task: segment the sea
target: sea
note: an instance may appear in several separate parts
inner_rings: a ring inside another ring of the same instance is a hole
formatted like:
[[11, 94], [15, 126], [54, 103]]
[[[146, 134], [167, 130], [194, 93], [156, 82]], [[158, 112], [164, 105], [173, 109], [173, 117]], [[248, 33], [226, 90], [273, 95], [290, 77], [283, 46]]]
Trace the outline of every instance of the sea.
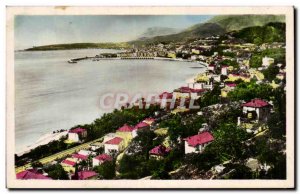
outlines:
[[183, 86], [187, 86], [187, 80], [206, 70], [202, 66], [195, 62], [170, 61], [160, 60], [104, 60], [94, 61], [90, 59], [80, 61], [77, 63], [67, 63], [70, 58], [89, 57], [102, 53], [113, 53], [120, 52], [119, 50], [105, 49], [81, 49], [79, 50], [39, 51], [16, 51], [14, 62], [15, 70], [15, 149], [16, 153], [23, 151], [28, 146], [34, 143], [42, 136], [61, 129], [68, 129], [79, 124], [87, 124], [91, 123], [105, 113], [114, 110], [107, 108], [103, 109], [100, 105], [100, 99], [106, 94], [126, 93], [131, 96], [138, 94], [145, 96], [149, 94], [161, 93], [166, 91], [170, 92], [179, 87]]

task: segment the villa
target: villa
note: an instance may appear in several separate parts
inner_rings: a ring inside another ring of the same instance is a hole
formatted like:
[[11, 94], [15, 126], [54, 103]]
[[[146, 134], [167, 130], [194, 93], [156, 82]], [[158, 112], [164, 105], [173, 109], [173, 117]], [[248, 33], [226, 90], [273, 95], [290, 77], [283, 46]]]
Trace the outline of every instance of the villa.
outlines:
[[139, 130], [141, 130], [150, 129], [150, 125], [145, 122], [141, 121], [143, 122], [138, 123], [134, 128], [132, 132], [133, 137], [136, 137], [138, 135], [137, 132]]
[[160, 145], [155, 147], [149, 151], [150, 156], [156, 159], [161, 159], [165, 156], [171, 151], [170, 148], [166, 148], [164, 145]]
[[123, 150], [124, 150], [125, 147], [124, 144], [123, 138], [119, 137], [114, 137], [114, 138], [110, 140], [105, 142], [104, 145], [104, 150], [106, 154], [113, 155], [118, 153]]
[[267, 101], [260, 99], [252, 99], [252, 100], [246, 103], [242, 104], [243, 110], [243, 112], [248, 119], [253, 119], [257, 121], [262, 120], [266, 120], [269, 116], [271, 111], [272, 105], [267, 102]]
[[82, 128], [77, 128], [75, 129], [71, 129], [68, 133], [68, 140], [72, 142], [82, 142], [84, 139], [85, 138], [87, 137], [87, 130]]
[[94, 158], [93, 157], [93, 161], [92, 164], [93, 162], [93, 167], [100, 165], [107, 161], [112, 161], [113, 159], [110, 155], [106, 154], [103, 154], [99, 155]]
[[196, 135], [188, 137], [184, 139], [185, 143], [185, 154], [192, 153], [199, 153], [203, 152], [206, 146], [214, 140], [214, 139], [213, 135], [209, 132], [203, 132]]
[[[78, 178], [77, 176], [76, 180], [96, 180], [98, 176], [98, 173], [94, 172], [96, 171], [91, 171], [86, 170], [78, 172]], [[75, 178], [73, 174], [73, 178], [71, 179], [74, 179]]]

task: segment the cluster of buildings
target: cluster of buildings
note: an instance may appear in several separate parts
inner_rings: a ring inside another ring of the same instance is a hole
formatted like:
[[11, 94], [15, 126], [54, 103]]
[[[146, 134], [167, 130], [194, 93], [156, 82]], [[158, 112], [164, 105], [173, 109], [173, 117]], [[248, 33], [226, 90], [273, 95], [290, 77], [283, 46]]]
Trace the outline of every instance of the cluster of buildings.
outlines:
[[[249, 82], [256, 79], [256, 83], [265, 83], [269, 84], [274, 88], [278, 87], [283, 82], [275, 83], [268, 83], [264, 77], [263, 70], [267, 69], [270, 65], [276, 65], [280, 68], [280, 72], [276, 76], [277, 79], [282, 81], [285, 77], [285, 66], [282, 64], [276, 64], [273, 58], [266, 56], [261, 59], [262, 66], [259, 68], [251, 68], [250, 63], [251, 53], [256, 49], [262, 50], [270, 48], [284, 48], [284, 44], [280, 43], [257, 45], [238, 42], [230, 36], [219, 44], [228, 47], [222, 51], [223, 55], [216, 52], [212, 52], [220, 38], [219, 36], [212, 36], [207, 38], [199, 39], [189, 43], [176, 43], [152, 45], [147, 47], [138, 49], [136, 48], [112, 55], [107, 54], [99, 57], [152, 57], [185, 58], [194, 61], [201, 61], [207, 64], [207, 70], [188, 82], [186, 85], [175, 89], [171, 92], [164, 92], [159, 96], [160, 100], [169, 100], [176, 99], [175, 104], [175, 108], [169, 113], [177, 114], [190, 111], [187, 106], [190, 99], [196, 100], [202, 97], [205, 93], [214, 89], [215, 83], [218, 83], [221, 88], [220, 99], [221, 102], [226, 102], [229, 92], [234, 90], [237, 86], [237, 82]], [[63, 168], [69, 175], [70, 179], [78, 179], [82, 180], [93, 179], [97, 179], [98, 174], [92, 169], [108, 162], [120, 159], [120, 153], [125, 152], [132, 141], [138, 134], [138, 130], [150, 130], [167, 135], [166, 129], [157, 128], [157, 120], [153, 118], [147, 118], [133, 126], [125, 124], [114, 132], [105, 135], [102, 142], [95, 142], [91, 143], [88, 149], [79, 151], [63, 159], [60, 163]], [[253, 126], [258, 123], [266, 122], [272, 111], [272, 103], [262, 99], [253, 99], [242, 104], [243, 115], [237, 118], [237, 124], [245, 128], [250, 133], [256, 133], [263, 129], [254, 129]], [[214, 141], [214, 137], [207, 124], [204, 124], [197, 134], [184, 138], [184, 149], [185, 154], [194, 153], [202, 153], [207, 145]], [[88, 131], [82, 128], [76, 128], [69, 131], [66, 143], [82, 143], [86, 139]], [[166, 142], [153, 148], [149, 152], [150, 157], [157, 159], [161, 159], [168, 155], [173, 147]], [[17, 179], [50, 179], [45, 173], [32, 169], [28, 169], [17, 174]], [[76, 169], [78, 164], [84, 161], [90, 164], [80, 170]], [[179, 102], [181, 98], [187, 99], [187, 103], [182, 106]], [[168, 109], [171, 102], [167, 102], [163, 108]], [[230, 61], [238, 65], [236, 66], [231, 65]], [[102, 148], [104, 150], [99, 152]]]

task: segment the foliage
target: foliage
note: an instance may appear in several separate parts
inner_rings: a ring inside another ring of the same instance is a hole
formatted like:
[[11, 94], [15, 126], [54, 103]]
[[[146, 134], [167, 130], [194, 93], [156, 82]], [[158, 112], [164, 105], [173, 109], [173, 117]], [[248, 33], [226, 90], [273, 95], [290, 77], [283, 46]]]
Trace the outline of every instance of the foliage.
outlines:
[[98, 173], [101, 178], [106, 179], [112, 179], [114, 178], [116, 174], [115, 175], [116, 164], [115, 166], [115, 161], [107, 161], [105, 162], [100, 165], [95, 167], [94, 170], [94, 171]]
[[270, 23], [264, 26], [256, 26], [245, 28], [241, 30], [234, 34], [235, 37], [243, 39], [247, 42], [257, 44], [259, 45], [263, 43], [283, 42], [285, 42], [285, 23], [281, 23], [277, 22], [279, 23]]
[[58, 180], [68, 180], [69, 178], [67, 174], [68, 173], [64, 171], [63, 167], [59, 164], [54, 164], [56, 165], [52, 165], [46, 168], [45, 171], [49, 174], [47, 175], [53, 179]]
[[200, 107], [202, 108], [210, 105], [219, 103], [220, 101], [220, 97], [219, 97], [221, 93], [221, 89], [219, 85], [220, 84], [215, 84], [213, 90], [206, 92], [200, 99]]
[[236, 60], [232, 60], [226, 59], [221, 62], [221, 63], [225, 65], [232, 66], [234, 67], [232, 68], [239, 68], [239, 65]]
[[236, 88], [228, 93], [228, 98], [233, 101], [243, 100], [248, 101], [255, 98], [260, 98], [270, 100], [272, 92], [272, 88], [270, 85], [264, 84], [256, 84], [255, 82], [245, 83], [244, 82], [239, 84], [238, 84]]
[[214, 141], [206, 147], [205, 151], [209, 153], [216, 154], [217, 154], [217, 158], [221, 161], [224, 161], [234, 159], [242, 159], [245, 151], [243, 141], [247, 140], [249, 138], [249, 134], [243, 129], [237, 126], [233, 123], [224, 123], [218, 128], [213, 130]]
[[271, 65], [266, 69], [261, 72], [264, 74], [265, 79], [266, 79], [270, 82], [276, 78], [276, 76], [279, 72], [279, 67], [274, 64]]
[[253, 53], [250, 59], [250, 67], [255, 68], [261, 67], [262, 63], [262, 61], [263, 57], [267, 56], [268, 57], [274, 58], [274, 64], [281, 63], [285, 64], [285, 49], [283, 48], [279, 48], [275, 49], [267, 49], [262, 51], [256, 52]]

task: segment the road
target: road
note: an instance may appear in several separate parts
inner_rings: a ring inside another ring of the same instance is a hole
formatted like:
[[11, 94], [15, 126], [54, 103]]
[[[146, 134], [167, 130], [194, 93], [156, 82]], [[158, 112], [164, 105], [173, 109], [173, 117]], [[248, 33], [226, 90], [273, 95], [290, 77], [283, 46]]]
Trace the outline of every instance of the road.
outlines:
[[[82, 144], [66, 150], [60, 152], [47, 157], [43, 158], [39, 160], [36, 161], [39, 162], [43, 164], [45, 164], [53, 161], [64, 157], [68, 155], [72, 154], [82, 149], [84, 149], [88, 148], [90, 144], [101, 140], [103, 137], [96, 139], [92, 141], [88, 142]], [[17, 167], [15, 169], [16, 173], [20, 172], [30, 167], [31, 167], [31, 163], [29, 163], [23, 166]]]

